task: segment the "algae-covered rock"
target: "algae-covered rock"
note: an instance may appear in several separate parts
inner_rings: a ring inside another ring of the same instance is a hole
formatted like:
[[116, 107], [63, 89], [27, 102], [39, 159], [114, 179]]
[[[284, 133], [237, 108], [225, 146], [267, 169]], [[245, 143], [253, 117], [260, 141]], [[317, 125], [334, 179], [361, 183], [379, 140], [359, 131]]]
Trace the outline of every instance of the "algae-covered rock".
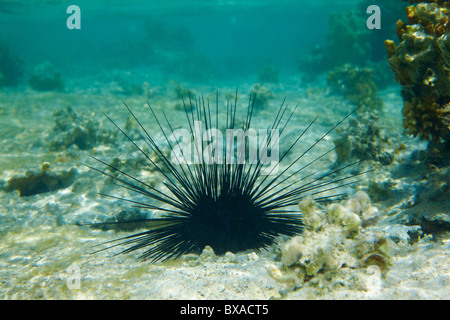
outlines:
[[448, 29], [449, 13], [448, 5], [440, 0], [434, 3], [421, 3], [410, 6], [406, 9], [407, 21], [398, 20], [396, 32], [400, 42], [397, 46], [391, 39], [385, 41], [389, 61], [391, 68], [395, 73], [396, 80], [401, 84], [404, 103], [403, 114], [403, 126], [411, 134], [426, 140], [440, 140], [449, 141], [450, 135], [450, 33]]
[[54, 172], [50, 170], [50, 163], [44, 163], [39, 172], [31, 171], [26, 172], [25, 176], [16, 176], [9, 179], [6, 183], [5, 190], [9, 192], [18, 189], [20, 197], [34, 195], [54, 191], [68, 187], [73, 183], [77, 174], [77, 170], [74, 167], [67, 171], [62, 171]]
[[55, 71], [54, 66], [49, 62], [45, 62], [39, 65], [34, 68], [32, 73], [29, 79], [29, 85], [34, 89], [40, 91], [62, 91], [64, 88], [64, 83], [59, 72]]

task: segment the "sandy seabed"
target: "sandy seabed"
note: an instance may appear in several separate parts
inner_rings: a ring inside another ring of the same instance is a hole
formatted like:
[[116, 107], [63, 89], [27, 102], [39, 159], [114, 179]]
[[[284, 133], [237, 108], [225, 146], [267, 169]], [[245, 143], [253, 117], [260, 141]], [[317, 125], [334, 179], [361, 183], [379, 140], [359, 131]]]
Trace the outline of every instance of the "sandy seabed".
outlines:
[[[0, 134], [2, 138], [0, 158], [0, 180], [4, 189], [8, 180], [15, 176], [23, 176], [29, 170], [38, 173], [44, 163], [49, 163], [52, 172], [59, 172], [73, 168], [77, 170], [76, 179], [69, 187], [50, 192], [20, 198], [18, 191], [0, 191], [0, 299], [450, 299], [450, 240], [444, 237], [436, 241], [425, 235], [415, 243], [389, 240], [391, 264], [375, 285], [361, 285], [361, 280], [350, 284], [327, 279], [323, 281], [309, 281], [293, 287], [274, 279], [267, 270], [272, 264], [279, 264], [279, 245], [275, 244], [265, 252], [247, 252], [217, 256], [206, 249], [201, 255], [187, 255], [176, 261], [152, 264], [140, 260], [137, 253], [114, 256], [111, 250], [93, 254], [93, 245], [130, 234], [128, 232], [104, 231], [75, 224], [102, 221], [130, 207], [127, 203], [100, 197], [95, 193], [103, 192], [126, 197], [130, 193], [112, 185], [106, 178], [85, 167], [84, 163], [95, 165], [89, 154], [108, 160], [117, 157], [131, 167], [137, 163], [128, 163], [136, 151], [114, 129], [104, 116], [103, 111], [118, 121], [119, 125], [126, 125], [127, 113], [121, 104], [123, 99], [147, 124], [151, 120], [145, 105], [147, 99], [157, 108], [163, 108], [170, 118], [174, 119], [174, 126], [182, 126], [183, 111], [172, 84], [167, 86], [144, 85], [140, 96], [123, 95], [113, 83], [90, 89], [76, 89], [61, 93], [3, 89], [0, 93]], [[305, 145], [313, 143], [322, 132], [353, 107], [342, 99], [325, 93], [319, 86], [299, 90], [298, 86], [286, 84], [269, 87], [275, 95], [267, 107], [256, 114], [253, 126], [261, 126], [273, 117], [270, 106], [276, 106], [286, 95], [291, 106], [299, 102], [301, 106], [292, 121], [293, 130], [303, 127], [319, 113], [321, 122], [304, 141]], [[76, 114], [73, 121], [96, 126], [105, 143], [92, 142], [92, 146], [83, 151], [74, 146], [61, 150], [65, 132], [56, 130], [57, 111], [65, 110], [69, 105]], [[406, 146], [406, 153], [425, 146], [401, 134], [401, 99], [395, 90], [385, 90], [379, 95], [386, 103], [379, 121], [389, 131], [394, 142], [402, 141]], [[393, 207], [384, 207], [375, 201], [381, 216], [377, 224], [371, 227], [372, 231], [383, 232], [389, 237], [403, 227], [389, 219]], [[370, 279], [367, 267], [349, 270], [356, 279]], [[216, 88], [195, 86], [194, 91], [214, 95]], [[158, 185], [159, 181], [141, 167], [139, 174]], [[316, 152], [322, 151], [334, 145], [329, 138]], [[234, 93], [235, 88], [219, 88], [223, 95]], [[157, 139], [163, 140], [156, 128], [151, 128]], [[251, 85], [242, 85], [240, 92], [248, 92]], [[333, 163], [333, 157], [325, 165]]]

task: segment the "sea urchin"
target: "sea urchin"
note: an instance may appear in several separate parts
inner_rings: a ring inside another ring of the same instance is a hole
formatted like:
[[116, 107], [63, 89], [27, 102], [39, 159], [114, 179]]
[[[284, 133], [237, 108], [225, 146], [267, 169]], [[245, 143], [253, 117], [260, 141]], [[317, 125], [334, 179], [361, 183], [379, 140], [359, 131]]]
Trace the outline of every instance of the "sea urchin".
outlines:
[[[355, 163], [326, 172], [320, 171], [302, 176], [302, 171], [332, 152], [334, 148], [322, 154], [298, 168], [294, 166], [343, 121], [352, 113], [346, 116], [281, 170], [278, 166], [301, 140], [315, 122], [317, 117], [292, 141], [287, 149], [279, 154], [278, 143], [296, 109], [289, 111], [285, 101], [281, 104], [271, 125], [260, 133], [259, 139], [252, 141], [249, 135], [255, 102], [255, 94], [250, 94], [244, 122], [239, 126], [236, 115], [238, 96], [237, 91], [235, 97], [226, 102], [226, 118], [220, 110], [217, 93], [215, 105], [211, 106], [208, 99], [189, 97], [188, 101], [183, 100], [187, 131], [194, 139], [193, 148], [186, 140], [184, 149], [173, 138], [175, 132], [164, 111], [159, 118], [149, 103], [149, 109], [167, 144], [173, 152], [171, 157], [167, 156], [163, 147], [157, 143], [126, 104], [125, 106], [138, 125], [142, 139], [156, 157], [152, 156], [111, 119], [106, 116], [148, 161], [160, 175], [167, 190], [160, 190], [124, 171], [99, 159], [93, 158], [108, 168], [109, 172], [88, 166], [110, 177], [119, 185], [145, 197], [149, 202], [110, 196], [114, 198], [127, 201], [139, 208], [159, 211], [164, 214], [159, 218], [139, 220], [149, 228], [142, 232], [104, 243], [108, 246], [96, 252], [118, 246], [129, 245], [120, 254], [142, 249], [141, 258], [155, 261], [178, 257], [188, 253], [200, 253], [206, 246], [210, 246], [216, 254], [263, 249], [271, 245], [279, 235], [291, 236], [302, 233], [302, 217], [296, 205], [308, 194], [323, 202], [340, 198], [343, 194], [329, 194], [341, 186], [354, 183], [353, 178], [362, 173], [348, 175], [343, 177], [337, 174]], [[220, 125], [228, 130], [224, 145], [223, 137], [214, 133]], [[206, 137], [205, 141], [215, 141], [207, 146], [204, 140], [195, 141], [198, 136]], [[258, 141], [259, 153], [251, 154], [255, 147], [254, 141]], [[268, 162], [269, 155], [278, 161]]]

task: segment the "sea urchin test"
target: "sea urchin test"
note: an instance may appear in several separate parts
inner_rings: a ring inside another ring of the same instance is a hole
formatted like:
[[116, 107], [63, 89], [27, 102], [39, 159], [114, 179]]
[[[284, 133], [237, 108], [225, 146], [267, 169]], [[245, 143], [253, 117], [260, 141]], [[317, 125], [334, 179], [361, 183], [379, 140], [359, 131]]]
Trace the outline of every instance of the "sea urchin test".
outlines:
[[[112, 179], [115, 183], [139, 196], [135, 199], [106, 195], [112, 198], [125, 201], [140, 209], [161, 212], [161, 217], [136, 221], [143, 223], [144, 231], [101, 244], [106, 246], [96, 251], [127, 246], [116, 254], [130, 253], [137, 250], [141, 251], [141, 258], [153, 262], [176, 258], [189, 253], [201, 253], [206, 246], [211, 247], [218, 256], [230, 252], [266, 249], [281, 235], [292, 237], [303, 232], [302, 215], [298, 208], [298, 202], [309, 195], [318, 201], [332, 201], [341, 199], [346, 194], [339, 188], [356, 183], [356, 177], [366, 172], [346, 173], [346, 169], [355, 166], [358, 161], [335, 169], [321, 168], [319, 160], [331, 155], [335, 147], [306, 160], [308, 155], [338, 126], [354, 112], [350, 113], [311, 144], [302, 143], [302, 139], [309, 135], [317, 117], [307, 124], [305, 129], [298, 132], [285, 150], [279, 153], [280, 169], [275, 170], [271, 164], [267, 165], [268, 154], [278, 153], [278, 141], [283, 138], [297, 108], [290, 109], [284, 100], [263, 135], [260, 131], [264, 143], [260, 144], [259, 157], [249, 151], [253, 146], [248, 134], [243, 136], [247, 138], [231, 148], [231, 141], [226, 142], [228, 148], [218, 143], [212, 149], [205, 145], [210, 139], [197, 139], [193, 148], [177, 148], [175, 155], [177, 161], [173, 162], [165, 151], [168, 146], [172, 151], [179, 141], [173, 138], [173, 124], [162, 110], [160, 117], [149, 103], [149, 110], [153, 117], [154, 124], [163, 136], [163, 143], [157, 141], [126, 104], [126, 108], [139, 127], [141, 138], [145, 141], [142, 147], [112, 119], [107, 117], [154, 169], [163, 186], [157, 187], [100, 159], [94, 158], [108, 170], [89, 167]], [[225, 127], [226, 132], [248, 132], [251, 127], [256, 94], [250, 94], [242, 122], [238, 116], [238, 92], [233, 99], [227, 101], [225, 107], [220, 107], [217, 92], [214, 105], [204, 98], [190, 98], [183, 102], [184, 110], [189, 136], [208, 136], [208, 129]], [[190, 151], [200, 156], [199, 150], [206, 150], [212, 161], [179, 161], [188, 158]], [[236, 161], [218, 161], [223, 147], [228, 158], [234, 154]], [[202, 132], [195, 132], [196, 122], [202, 122]], [[294, 159], [285, 164], [291, 151]], [[215, 141], [220, 141], [224, 137], [217, 136]]]

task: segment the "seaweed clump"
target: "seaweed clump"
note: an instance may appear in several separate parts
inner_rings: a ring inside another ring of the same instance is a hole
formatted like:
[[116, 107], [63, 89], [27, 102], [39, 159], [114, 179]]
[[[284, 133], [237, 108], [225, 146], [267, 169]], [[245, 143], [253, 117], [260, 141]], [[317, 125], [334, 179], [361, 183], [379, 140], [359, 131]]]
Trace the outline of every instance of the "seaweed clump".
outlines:
[[402, 94], [404, 105], [402, 112], [403, 116], [403, 127], [411, 134], [424, 140], [430, 140], [444, 142], [450, 141], [450, 47], [449, 14], [449, 6], [447, 2], [438, 1], [434, 3], [420, 3], [406, 8], [407, 21], [398, 20], [396, 32], [400, 42], [397, 46], [392, 40], [386, 40], [385, 45], [391, 69], [395, 72], [395, 77], [402, 87]]

